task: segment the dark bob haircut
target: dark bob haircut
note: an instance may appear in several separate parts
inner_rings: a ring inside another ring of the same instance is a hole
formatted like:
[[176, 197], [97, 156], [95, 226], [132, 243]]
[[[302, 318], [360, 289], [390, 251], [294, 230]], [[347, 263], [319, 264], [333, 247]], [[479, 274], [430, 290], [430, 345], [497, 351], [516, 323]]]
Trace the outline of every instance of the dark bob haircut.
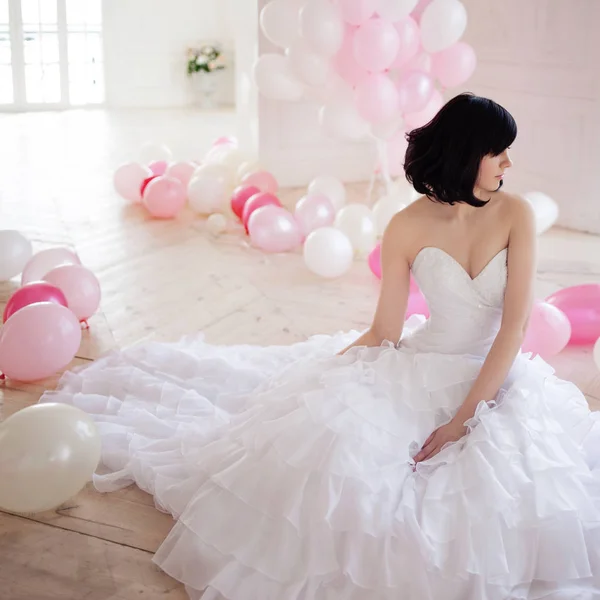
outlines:
[[517, 126], [514, 119], [508, 111], [494, 101], [471, 94], [465, 93], [457, 96], [447, 102], [429, 124], [407, 133], [408, 144], [404, 167], [407, 180], [412, 184], [416, 191], [427, 196], [432, 200], [452, 205], [461, 201], [479, 208], [487, 203], [475, 197], [474, 192], [481, 160], [488, 155], [498, 156], [513, 143], [517, 134]]

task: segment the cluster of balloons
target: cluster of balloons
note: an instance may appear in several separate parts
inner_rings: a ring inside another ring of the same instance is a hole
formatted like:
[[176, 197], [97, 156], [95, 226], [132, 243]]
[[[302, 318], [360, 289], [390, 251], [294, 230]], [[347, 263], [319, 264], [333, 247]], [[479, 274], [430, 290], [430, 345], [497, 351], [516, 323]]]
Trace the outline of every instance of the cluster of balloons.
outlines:
[[10, 296], [3, 313], [3, 325], [0, 331], [0, 372], [2, 377], [28, 382], [44, 379], [64, 369], [73, 359], [80, 346], [81, 338], [81, 322], [87, 327], [87, 320], [97, 311], [100, 301], [100, 285], [94, 274], [81, 264], [79, 257], [68, 248], [56, 247], [33, 254], [31, 243], [18, 231], [0, 231], [0, 280], [7, 280], [21, 273], [21, 287]]
[[254, 66], [254, 78], [262, 96], [281, 101], [316, 100], [321, 103], [320, 124], [326, 133], [339, 138], [355, 140], [370, 137], [386, 141], [391, 171], [398, 170], [403, 149], [405, 131], [424, 125], [432, 119], [443, 104], [442, 91], [466, 83], [476, 68], [476, 53], [470, 45], [461, 40], [467, 25], [467, 13], [463, 4], [458, 0], [270, 0], [261, 11], [261, 29], [266, 38], [283, 51], [262, 54]]
[[86, 413], [72, 406], [55, 403], [41, 403], [18, 411], [0, 424], [0, 455], [2, 462], [2, 472], [5, 482], [0, 488], [0, 510], [24, 514], [38, 513], [56, 508], [74, 496], [91, 480], [100, 460], [101, 446], [100, 438], [94, 422]]

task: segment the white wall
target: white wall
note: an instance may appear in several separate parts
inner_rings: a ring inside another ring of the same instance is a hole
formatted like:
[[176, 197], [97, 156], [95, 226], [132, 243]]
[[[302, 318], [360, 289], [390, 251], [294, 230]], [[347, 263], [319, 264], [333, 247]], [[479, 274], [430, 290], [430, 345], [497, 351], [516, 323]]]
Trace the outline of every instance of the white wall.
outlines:
[[463, 0], [469, 15], [469, 27], [465, 37], [476, 49], [479, 61], [477, 72], [468, 85], [470, 91], [496, 99], [512, 112], [518, 122], [519, 136], [513, 150], [514, 166], [506, 187], [522, 192], [536, 189], [547, 193], [556, 199], [561, 209], [560, 223], [566, 227], [600, 233], [600, 190], [598, 172], [600, 164], [600, 80], [598, 63], [600, 58], [600, 2], [596, 0], [506, 0], [500, 3], [477, 0]]
[[[222, 42], [229, 56], [233, 57], [233, 35], [226, 0], [126, 0], [103, 0], [104, 39], [107, 104], [113, 107], [167, 107], [184, 106], [193, 101], [186, 72], [186, 48], [199, 42], [212, 40]], [[234, 104], [233, 68], [219, 74], [222, 85], [221, 101], [226, 104]]]

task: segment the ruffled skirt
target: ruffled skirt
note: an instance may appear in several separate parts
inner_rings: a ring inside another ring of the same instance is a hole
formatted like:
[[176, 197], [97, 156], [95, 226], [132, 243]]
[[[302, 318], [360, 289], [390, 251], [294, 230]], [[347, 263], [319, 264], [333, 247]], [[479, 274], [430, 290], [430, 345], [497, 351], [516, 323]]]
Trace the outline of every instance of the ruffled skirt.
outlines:
[[134, 483], [154, 496], [157, 507], [172, 514], [178, 521], [154, 557], [157, 565], [185, 584], [192, 600], [593, 600], [600, 597], [600, 424], [575, 386], [557, 379], [544, 361], [519, 355], [498, 398], [480, 404], [465, 437], [426, 462], [415, 465], [412, 458], [432, 431], [452, 418], [479, 372], [482, 357], [420, 353], [390, 346], [354, 349], [342, 357], [334, 354], [359, 335], [351, 333], [317, 337], [289, 347], [213, 346], [196, 337], [174, 344], [147, 343], [103, 358], [86, 369], [66, 374], [56, 392], [47, 393], [41, 401], [70, 403], [94, 415], [103, 440], [103, 474], [95, 475], [96, 488], [106, 492]]

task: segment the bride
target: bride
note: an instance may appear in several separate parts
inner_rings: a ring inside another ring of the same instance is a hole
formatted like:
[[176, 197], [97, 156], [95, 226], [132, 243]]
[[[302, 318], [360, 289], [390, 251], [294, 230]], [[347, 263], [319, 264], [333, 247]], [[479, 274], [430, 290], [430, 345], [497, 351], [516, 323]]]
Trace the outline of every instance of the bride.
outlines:
[[[490, 100], [463, 93], [447, 103], [431, 123], [410, 133], [405, 165], [406, 177], [423, 196], [393, 218], [382, 241], [382, 287], [373, 323], [367, 331], [316, 337], [287, 347], [211, 346], [196, 336], [174, 344], [148, 343], [106, 356], [86, 369], [66, 375], [58, 391], [46, 394], [43, 400], [71, 403], [93, 414], [102, 436], [104, 473], [94, 476], [98, 490], [109, 491], [134, 483], [154, 496], [157, 506], [178, 520], [153, 559], [164, 571], [184, 583], [192, 600], [591, 600], [600, 598], [600, 480], [597, 419], [576, 387], [556, 378], [545, 361], [519, 353], [532, 302], [536, 263], [534, 218], [527, 202], [500, 189], [511, 162], [508, 151], [516, 136], [516, 124], [507, 110]], [[411, 271], [428, 302], [431, 318], [414, 317], [404, 322]]]

